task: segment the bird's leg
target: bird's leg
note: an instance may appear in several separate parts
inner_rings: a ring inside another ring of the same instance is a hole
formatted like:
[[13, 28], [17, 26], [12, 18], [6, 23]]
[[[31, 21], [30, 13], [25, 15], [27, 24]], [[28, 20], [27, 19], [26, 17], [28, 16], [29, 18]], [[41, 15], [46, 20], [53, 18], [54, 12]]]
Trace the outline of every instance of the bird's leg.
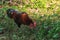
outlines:
[[16, 19], [15, 22], [20, 29], [20, 25], [21, 25]]
[[20, 25], [22, 24], [17, 24], [17, 25], [20, 29]]
[[18, 28], [16, 29], [19, 30], [21, 26], [20, 25], [22, 24], [17, 24]]

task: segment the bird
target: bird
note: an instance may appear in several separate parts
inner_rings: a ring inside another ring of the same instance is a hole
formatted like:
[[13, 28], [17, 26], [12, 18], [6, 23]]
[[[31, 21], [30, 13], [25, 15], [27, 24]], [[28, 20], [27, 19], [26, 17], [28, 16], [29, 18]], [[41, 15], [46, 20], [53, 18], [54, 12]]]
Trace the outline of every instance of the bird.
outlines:
[[6, 12], [8, 17], [14, 20], [14, 21], [20, 29], [21, 25], [21, 24], [29, 26], [31, 28], [35, 28], [36, 26], [36, 21], [33, 21], [32, 18], [30, 18], [26, 12], [20, 12], [16, 10], [9, 8], [9, 10], [8, 8]]

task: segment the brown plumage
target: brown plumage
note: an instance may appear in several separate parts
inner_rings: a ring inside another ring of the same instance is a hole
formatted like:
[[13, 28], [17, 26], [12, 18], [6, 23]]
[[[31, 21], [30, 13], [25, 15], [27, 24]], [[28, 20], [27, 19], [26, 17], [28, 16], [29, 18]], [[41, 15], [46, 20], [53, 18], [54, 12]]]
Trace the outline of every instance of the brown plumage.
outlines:
[[33, 21], [28, 15], [26, 12], [19, 12], [13, 9], [8, 9], [7, 12], [7, 16], [13, 19], [14, 19], [15, 22], [18, 26], [19, 28], [21, 24], [27, 25], [31, 27], [30, 28], [36, 27], [36, 22], [33, 22]]

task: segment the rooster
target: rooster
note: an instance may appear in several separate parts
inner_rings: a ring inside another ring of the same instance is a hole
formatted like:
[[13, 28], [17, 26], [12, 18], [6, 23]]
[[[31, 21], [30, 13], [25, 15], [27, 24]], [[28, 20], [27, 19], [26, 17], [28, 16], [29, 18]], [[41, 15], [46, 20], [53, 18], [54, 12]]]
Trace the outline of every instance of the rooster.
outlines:
[[7, 12], [7, 16], [12, 19], [14, 19], [14, 20], [18, 27], [20, 27], [22, 23], [23, 24], [29, 26], [31, 27], [29, 28], [33, 28], [36, 27], [36, 22], [31, 19], [26, 12], [19, 12], [13, 9], [8, 9]]

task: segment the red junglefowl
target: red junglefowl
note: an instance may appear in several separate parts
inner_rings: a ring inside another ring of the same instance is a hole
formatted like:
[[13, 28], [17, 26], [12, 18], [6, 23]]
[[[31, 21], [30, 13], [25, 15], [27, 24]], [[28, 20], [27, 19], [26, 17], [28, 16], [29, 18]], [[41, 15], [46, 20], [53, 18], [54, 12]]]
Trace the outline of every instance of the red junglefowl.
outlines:
[[19, 28], [21, 25], [22, 24], [30, 26], [30, 28], [32, 28], [36, 27], [36, 22], [35, 21], [33, 22], [34, 21], [30, 18], [29, 17], [27, 13], [25, 12], [19, 12], [13, 9], [8, 9], [7, 12], [7, 16], [10, 18], [14, 19], [15, 22], [18, 26]]

